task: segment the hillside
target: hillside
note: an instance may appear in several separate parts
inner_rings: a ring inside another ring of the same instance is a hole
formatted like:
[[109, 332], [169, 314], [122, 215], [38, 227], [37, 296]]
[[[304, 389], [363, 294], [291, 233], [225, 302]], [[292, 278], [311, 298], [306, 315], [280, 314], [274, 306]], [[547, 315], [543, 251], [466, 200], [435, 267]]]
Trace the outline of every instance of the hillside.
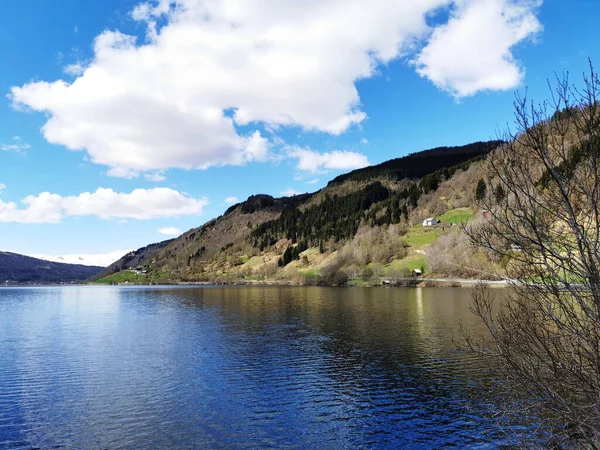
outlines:
[[[276, 198], [266, 195], [256, 195], [228, 209], [225, 214], [172, 240], [150, 245], [130, 253], [95, 276], [94, 281], [106, 283], [225, 282], [244, 282], [273, 281], [312, 284], [316, 283], [337, 284], [344, 282], [376, 281], [384, 277], [410, 276], [410, 271], [415, 268], [425, 269], [427, 264], [425, 249], [451, 230], [453, 218], [471, 219], [477, 213], [469, 207], [473, 204], [473, 187], [479, 178], [482, 158], [500, 145], [500, 141], [480, 142], [458, 147], [442, 147], [413, 154], [339, 176], [318, 192], [291, 197]], [[446, 214], [449, 219], [433, 230], [424, 230], [421, 224], [424, 217]]]
[[491, 151], [502, 143], [501, 141], [490, 141], [486, 142], [478, 142], [456, 147], [440, 147], [411, 154], [404, 157], [389, 160], [374, 166], [370, 166], [341, 175], [330, 181], [329, 186], [339, 184], [349, 180], [366, 180], [383, 177], [388, 179], [397, 180], [420, 178], [436, 171], [454, 166], [470, 159], [475, 158]]
[[67, 283], [85, 280], [99, 273], [103, 267], [87, 266], [53, 262], [8, 252], [0, 252], [0, 284], [21, 284], [28, 283], [32, 284], [55, 283]]

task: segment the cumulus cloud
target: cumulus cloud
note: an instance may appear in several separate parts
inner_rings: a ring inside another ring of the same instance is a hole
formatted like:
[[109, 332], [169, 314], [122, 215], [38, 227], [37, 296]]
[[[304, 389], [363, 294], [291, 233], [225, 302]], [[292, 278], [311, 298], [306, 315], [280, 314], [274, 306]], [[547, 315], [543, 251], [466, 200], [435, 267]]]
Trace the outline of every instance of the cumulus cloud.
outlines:
[[288, 147], [286, 151], [288, 157], [298, 159], [297, 169], [313, 173], [320, 173], [327, 170], [352, 170], [368, 166], [369, 162], [366, 156], [359, 153], [348, 151], [337, 151], [322, 153], [317, 152], [308, 148], [294, 147]]
[[483, 90], [503, 90], [513, 88], [521, 82], [524, 72], [515, 58], [512, 51], [515, 45], [534, 36], [543, 29], [535, 14], [537, 9], [542, 4], [541, 0], [456, 0], [448, 23], [436, 28], [427, 44], [413, 61], [420, 75], [429, 79], [439, 88], [459, 97], [469, 96]]
[[[268, 159], [269, 143], [258, 127], [271, 130], [291, 126], [338, 135], [366, 119], [355, 82], [378, 74], [378, 67], [400, 57], [412, 58], [419, 73], [458, 97], [484, 89], [507, 89], [519, 82], [522, 73], [510, 50], [540, 28], [534, 14], [537, 2], [525, 0], [369, 0], [328, 0], [295, 2], [279, 0], [151, 0], [135, 6], [130, 17], [147, 27], [145, 42], [116, 30], [107, 30], [95, 38], [91, 60], [66, 67], [74, 81], [35, 81], [10, 89], [13, 106], [45, 113], [48, 119], [41, 131], [46, 139], [74, 151], [86, 151], [93, 162], [108, 166], [110, 175], [124, 177], [171, 168], [200, 169], [222, 165], [236, 165]], [[426, 21], [438, 8], [453, 8], [449, 22], [432, 27]], [[416, 57], [412, 54], [419, 44], [426, 45]]]
[[230, 196], [225, 198], [225, 203], [232, 205], [238, 203], [239, 201], [240, 200], [236, 197], [234, 196]]
[[84, 64], [80, 63], [75, 63], [67, 65], [63, 68], [63, 72], [68, 75], [75, 76], [79, 76], [84, 73], [85, 68]]
[[12, 138], [12, 142], [8, 144], [4, 144], [0, 145], [0, 149], [4, 151], [13, 151], [18, 152], [31, 148], [31, 147], [28, 143], [24, 142], [22, 138], [19, 136], [15, 136]]
[[66, 196], [44, 192], [36, 196], [30, 195], [21, 201], [23, 207], [14, 202], [5, 202], [0, 199], [0, 222], [31, 223], [57, 223], [67, 216], [93, 216], [103, 219], [135, 219], [140, 220], [187, 215], [198, 215], [202, 214], [203, 207], [208, 204], [208, 200], [204, 198], [197, 199], [188, 197], [177, 191], [167, 188], [143, 189], [137, 189], [129, 193], [118, 193], [110, 189], [100, 188], [92, 193], [88, 192], [73, 196]]
[[167, 227], [163, 228], [159, 228], [158, 231], [161, 234], [169, 236], [179, 236], [183, 233], [182, 232], [181, 230], [175, 227]]
[[300, 194], [301, 193], [297, 191], [294, 189], [290, 188], [281, 192], [280, 191], [280, 195], [287, 197], [290, 197], [295, 196]]
[[161, 182], [166, 180], [166, 178], [162, 172], [148, 172], [150, 173], [145, 173], [144, 176], [148, 181], [157, 182]]
[[259, 131], [255, 131], [249, 136], [248, 136], [245, 150], [246, 158], [251, 161], [265, 162], [268, 158], [269, 144], [267, 139], [262, 137]]

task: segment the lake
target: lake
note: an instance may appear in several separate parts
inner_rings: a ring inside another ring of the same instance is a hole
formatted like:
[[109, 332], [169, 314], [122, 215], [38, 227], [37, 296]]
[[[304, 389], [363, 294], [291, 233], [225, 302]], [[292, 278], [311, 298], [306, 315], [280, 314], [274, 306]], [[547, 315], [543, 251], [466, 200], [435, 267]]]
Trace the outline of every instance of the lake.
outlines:
[[0, 288], [0, 448], [265, 448], [379, 448], [496, 447], [507, 442], [507, 436], [483, 413], [486, 376], [480, 361], [455, 349], [452, 341], [459, 317], [475, 324], [475, 319], [467, 310], [471, 290], [456, 288], [419, 288], [415, 289], [287, 287], [87, 287]]

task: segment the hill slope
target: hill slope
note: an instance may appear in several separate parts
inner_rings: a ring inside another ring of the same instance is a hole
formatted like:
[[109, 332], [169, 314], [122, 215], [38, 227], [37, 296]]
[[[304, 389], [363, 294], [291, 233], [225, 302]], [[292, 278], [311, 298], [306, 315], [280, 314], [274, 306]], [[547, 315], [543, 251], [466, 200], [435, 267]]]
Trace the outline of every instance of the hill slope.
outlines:
[[[228, 209], [224, 215], [169, 241], [151, 245], [130, 253], [94, 277], [95, 281], [157, 283], [183, 281], [233, 282], [259, 280], [282, 280], [296, 282], [332, 282], [331, 278], [340, 271], [352, 278], [367, 276], [373, 269], [383, 275], [379, 266], [407, 269], [422, 267], [425, 263], [420, 244], [413, 247], [410, 242], [433, 242], [440, 234], [416, 236], [422, 231], [413, 226], [425, 217], [441, 214], [456, 208], [465, 208], [472, 204], [472, 185], [476, 180], [480, 159], [500, 145], [500, 141], [480, 142], [458, 147], [442, 147], [413, 154], [345, 174], [334, 179], [323, 189], [315, 193], [277, 199], [267, 195], [256, 195]], [[460, 213], [465, 217], [473, 217], [474, 210]]]
[[54, 283], [82, 281], [87, 279], [99, 273], [102, 269], [101, 267], [77, 265], [52, 262], [8, 252], [0, 252], [0, 284], [15, 283]]

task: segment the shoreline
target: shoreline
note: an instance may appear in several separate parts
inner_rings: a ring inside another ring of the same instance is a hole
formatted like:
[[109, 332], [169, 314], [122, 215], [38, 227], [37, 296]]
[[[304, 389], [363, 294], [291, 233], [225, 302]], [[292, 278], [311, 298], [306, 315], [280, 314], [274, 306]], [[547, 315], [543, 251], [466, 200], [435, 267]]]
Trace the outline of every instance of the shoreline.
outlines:
[[378, 284], [374, 284], [367, 282], [354, 283], [350, 282], [339, 286], [324, 284], [302, 284], [284, 280], [238, 280], [231, 282], [189, 281], [177, 281], [161, 283], [131, 283], [127, 282], [114, 284], [90, 282], [46, 283], [16, 283], [0, 284], [0, 288], [21, 287], [57, 287], [80, 286], [204, 286], [227, 287], [256, 287], [260, 286], [281, 287], [356, 287], [367, 288], [382, 287], [386, 288], [447, 287], [455, 287], [468, 288], [482, 284], [491, 287], [509, 287], [515, 280], [492, 280], [445, 278], [411, 278], [394, 281], [384, 280]]
[[[256, 287], [260, 286], [279, 287], [333, 287], [368, 288], [381, 287], [385, 288], [447, 287], [453, 287], [470, 288], [481, 284], [491, 287], [507, 287], [511, 285], [512, 280], [490, 280], [468, 279], [442, 278], [420, 278], [418, 279], [404, 279], [394, 283], [386, 283], [372, 284], [367, 282], [358, 284], [347, 283], [338, 286], [325, 284], [300, 284], [292, 281], [278, 280], [238, 280], [230, 282], [188, 281], [180, 281], [168, 283], [155, 284], [149, 283], [123, 283], [115, 284], [112, 286], [207, 286], [230, 287]], [[93, 283], [85, 283], [82, 285], [105, 285], [109, 286], [111, 284]]]

